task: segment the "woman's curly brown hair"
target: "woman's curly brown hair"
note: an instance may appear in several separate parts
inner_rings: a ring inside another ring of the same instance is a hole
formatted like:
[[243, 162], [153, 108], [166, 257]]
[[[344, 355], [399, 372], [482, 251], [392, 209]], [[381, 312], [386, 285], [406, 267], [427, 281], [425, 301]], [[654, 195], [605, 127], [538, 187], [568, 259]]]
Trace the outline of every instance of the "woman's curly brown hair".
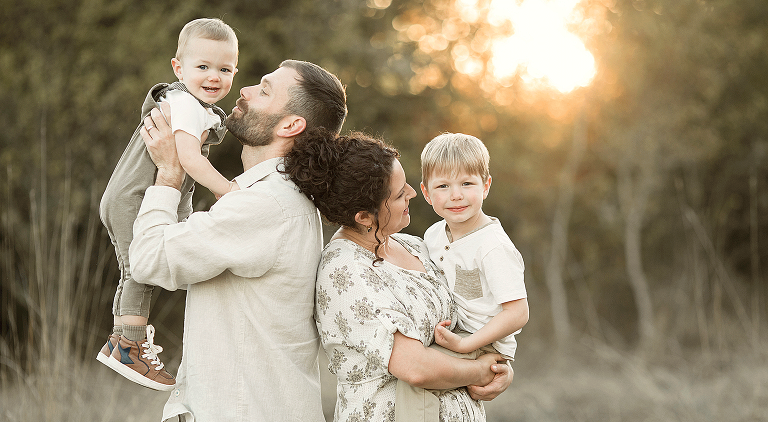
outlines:
[[328, 222], [350, 228], [356, 228], [355, 215], [361, 211], [366, 211], [374, 217], [376, 233], [377, 245], [374, 252], [378, 261], [382, 261], [377, 252], [382, 243], [378, 235], [379, 228], [387, 223], [379, 223], [380, 208], [390, 195], [389, 186], [394, 160], [400, 157], [398, 151], [384, 142], [361, 132], [353, 132], [346, 136], [338, 136], [322, 128], [307, 131], [296, 139], [293, 147], [285, 157], [285, 172], [298, 187], [315, 205]]

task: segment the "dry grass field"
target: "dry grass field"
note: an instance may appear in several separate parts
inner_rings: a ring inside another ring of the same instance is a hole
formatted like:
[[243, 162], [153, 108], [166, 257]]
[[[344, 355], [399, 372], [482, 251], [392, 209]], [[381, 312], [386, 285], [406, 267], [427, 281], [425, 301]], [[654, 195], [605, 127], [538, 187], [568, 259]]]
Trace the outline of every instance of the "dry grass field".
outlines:
[[[717, 356], [669, 356], [660, 361], [645, 360], [621, 353], [608, 347], [582, 343], [568, 357], [556, 359], [544, 350], [521, 349], [517, 359], [515, 380], [510, 389], [493, 401], [486, 404], [488, 422], [601, 421], [681, 421], [685, 422], [714, 421], [722, 422], [761, 421], [768, 419], [768, 354], [763, 347], [760, 351], [730, 352]], [[47, 363], [40, 366], [38, 375], [21, 379], [5, 376], [0, 393], [0, 421], [159, 421], [167, 393], [156, 392], [134, 385], [94, 360], [83, 364]], [[334, 377], [326, 369], [322, 358], [323, 382], [323, 396], [327, 421], [332, 420], [335, 391]], [[179, 365], [177, 356], [169, 360], [169, 368]]]
[[[768, 339], [759, 318], [737, 318], [717, 311], [710, 319], [712, 329], [700, 337], [658, 334], [656, 349], [641, 354], [632, 346], [583, 334], [577, 335], [565, 351], [554, 353], [541, 323], [524, 331], [516, 357], [514, 382], [506, 392], [486, 405], [488, 422], [672, 421], [691, 422], [743, 422], [768, 420]], [[25, 258], [14, 254], [5, 242], [2, 257], [29, 277], [22, 283], [4, 275], [2, 310], [3, 333], [0, 337], [0, 421], [120, 421], [159, 421], [167, 393], [154, 392], [127, 381], [94, 359], [111, 326], [110, 306], [113, 292], [103, 281], [115, 279], [111, 246], [99, 240], [98, 220], [93, 216], [86, 232], [74, 243], [70, 223], [58, 225], [54, 230], [34, 225], [31, 238], [35, 253]], [[162, 359], [174, 374], [180, 362], [184, 294], [160, 291], [153, 309], [153, 323], [158, 330], [157, 343], [164, 347]], [[327, 421], [332, 421], [336, 379], [326, 369], [327, 363], [321, 355], [323, 395]], [[62, 222], [75, 221], [64, 212]], [[45, 234], [53, 231], [53, 239]], [[659, 333], [675, 333], [671, 329]]]

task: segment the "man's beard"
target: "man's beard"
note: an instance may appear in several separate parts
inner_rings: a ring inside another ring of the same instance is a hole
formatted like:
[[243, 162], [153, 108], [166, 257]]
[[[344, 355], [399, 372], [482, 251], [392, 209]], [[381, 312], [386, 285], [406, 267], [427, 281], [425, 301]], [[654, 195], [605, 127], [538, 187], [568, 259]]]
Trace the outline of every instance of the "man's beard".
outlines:
[[274, 128], [285, 115], [285, 113], [273, 114], [253, 109], [248, 109], [246, 104], [239, 103], [238, 106], [243, 112], [242, 116], [236, 117], [232, 113], [226, 118], [225, 125], [229, 132], [233, 135], [245, 146], [264, 146], [272, 144]]

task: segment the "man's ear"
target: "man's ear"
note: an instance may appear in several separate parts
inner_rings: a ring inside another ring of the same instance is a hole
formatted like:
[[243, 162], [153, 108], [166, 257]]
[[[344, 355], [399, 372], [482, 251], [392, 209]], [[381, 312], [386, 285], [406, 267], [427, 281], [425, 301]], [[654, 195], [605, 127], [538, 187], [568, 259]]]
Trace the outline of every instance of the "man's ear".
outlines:
[[424, 197], [430, 206], [431, 205], [432, 205], [431, 199], [430, 199], [428, 190], [424, 184], [425, 183], [421, 182], [420, 185], [421, 190]]
[[302, 133], [306, 128], [306, 121], [303, 117], [295, 115], [290, 115], [283, 118], [278, 124], [278, 128], [276, 132], [277, 135], [284, 138], [291, 138], [296, 136]]

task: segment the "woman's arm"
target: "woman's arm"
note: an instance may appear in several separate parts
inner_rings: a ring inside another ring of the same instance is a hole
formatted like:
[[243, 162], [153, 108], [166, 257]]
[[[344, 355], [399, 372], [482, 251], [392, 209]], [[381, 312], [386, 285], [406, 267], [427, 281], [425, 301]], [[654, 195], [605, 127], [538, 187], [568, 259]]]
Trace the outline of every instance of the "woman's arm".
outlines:
[[496, 375], [491, 367], [503, 358], [499, 354], [486, 354], [474, 360], [455, 358], [444, 354], [436, 350], [425, 347], [420, 341], [407, 337], [398, 331], [394, 335], [394, 343], [388, 366], [389, 372], [396, 377], [414, 386], [429, 389], [448, 389], [471, 385], [486, 385], [492, 382]]

